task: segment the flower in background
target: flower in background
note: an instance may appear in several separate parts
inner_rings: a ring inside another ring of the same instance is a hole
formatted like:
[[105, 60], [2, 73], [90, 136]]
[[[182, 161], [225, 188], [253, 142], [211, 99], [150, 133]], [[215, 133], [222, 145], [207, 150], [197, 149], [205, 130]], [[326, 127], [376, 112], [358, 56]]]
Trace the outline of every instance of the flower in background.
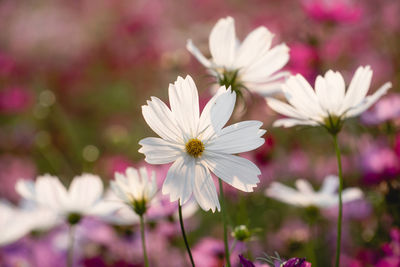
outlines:
[[391, 267], [400, 266], [400, 231], [398, 228], [395, 228], [391, 229], [390, 234], [391, 242], [387, 243], [382, 246], [382, 249], [384, 253], [384, 257], [378, 261], [378, 263], [374, 266], [381, 267]]
[[210, 171], [227, 183], [240, 190], [251, 193], [259, 181], [260, 170], [253, 162], [233, 154], [249, 151], [257, 148], [264, 143], [263, 135], [266, 131], [261, 129], [262, 123], [258, 121], [244, 121], [222, 128], [228, 121], [234, 108], [236, 98], [236, 94], [222, 86], [215, 95], [207, 104], [200, 116], [199, 109], [199, 101], [197, 89], [191, 77], [187, 75], [185, 79], [178, 77], [177, 81], [169, 87], [170, 110], [160, 99], [154, 97], [142, 108], [143, 116], [148, 124], [161, 138], [150, 137], [143, 139], [138, 143], [143, 147], [138, 150], [146, 156], [145, 161], [151, 164], [165, 164], [174, 162], [168, 172], [162, 188], [163, 194], [169, 194], [171, 201], [179, 200], [182, 205], [188, 201], [193, 193], [196, 200], [204, 210], [221, 210], [215, 186]]
[[400, 119], [400, 94], [391, 94], [384, 97], [379, 101], [376, 104], [371, 110], [364, 113], [361, 118], [363, 122], [370, 125], [374, 125], [382, 123], [391, 120]]
[[311, 267], [311, 263], [308, 262], [304, 259], [306, 258], [292, 258], [281, 264], [281, 267]]
[[118, 173], [115, 174], [115, 181], [111, 181], [111, 187], [116, 196], [135, 211], [139, 215], [143, 215], [148, 210], [148, 205], [151, 201], [155, 195], [157, 191], [156, 179], [156, 175], [153, 170], [150, 178], [145, 167], [140, 168], [138, 172], [135, 168], [129, 167], [124, 174]]
[[[288, 204], [300, 207], [310, 207], [329, 208], [338, 204], [338, 195], [336, 191], [339, 185], [339, 180], [337, 176], [331, 175], [326, 177], [319, 191], [314, 191], [311, 185], [308, 181], [302, 179], [296, 180], [295, 185], [296, 185], [296, 189], [287, 186], [277, 182], [273, 182], [270, 187], [266, 189], [265, 194], [267, 196]], [[359, 188], [348, 188], [342, 191], [343, 203], [360, 199], [364, 196], [362, 192]]]
[[38, 177], [35, 182], [31, 181], [21, 180], [17, 182], [16, 187], [17, 192], [27, 201], [35, 204], [39, 207], [46, 208], [64, 217], [71, 224], [75, 224], [79, 222], [83, 216], [98, 215], [103, 215], [111, 213], [115, 210], [115, 203], [106, 203], [103, 199], [103, 185], [101, 180], [98, 176], [90, 174], [84, 174], [74, 178], [68, 190], [68, 192], [57, 177], [46, 175]]
[[362, 9], [354, 4], [354, 1], [350, 0], [303, 0], [302, 3], [306, 13], [313, 19], [319, 21], [334, 22], [338, 23], [343, 22], [355, 22], [359, 20], [362, 14]]
[[280, 44], [271, 49], [272, 40], [274, 36], [266, 27], [261, 26], [251, 32], [241, 44], [238, 42], [235, 31], [234, 18], [228, 17], [219, 20], [211, 31], [209, 38], [209, 47], [212, 58], [207, 60], [189, 38], [187, 44], [187, 48], [197, 59], [202, 64], [216, 77], [219, 84], [228, 87], [230, 86], [240, 97], [242, 88], [257, 92], [265, 96], [280, 90], [280, 81], [288, 75], [288, 72], [280, 71], [289, 59], [289, 48], [284, 44]]
[[239, 259], [242, 266], [245, 267], [255, 267], [255, 266], [250, 260], [246, 259], [243, 255], [239, 255]]
[[338, 133], [342, 126], [344, 119], [357, 116], [362, 113], [375, 103], [380, 97], [386, 93], [391, 86], [389, 81], [382, 86], [373, 94], [366, 97], [371, 81], [372, 75], [372, 71], [369, 66], [365, 67], [359, 67], [355, 73], [346, 92], [344, 79], [340, 73], [330, 70], [326, 72], [324, 77], [318, 76], [315, 83], [315, 91], [305, 79], [300, 74], [290, 77], [282, 87], [286, 98], [289, 104], [273, 98], [267, 98], [268, 105], [274, 110], [279, 113], [289, 117], [275, 121], [273, 126], [291, 127], [297, 125], [323, 126], [330, 132], [334, 134]]
[[32, 105], [33, 101], [33, 94], [28, 90], [24, 88], [16, 86], [11, 87], [7, 87], [0, 91], [0, 113], [11, 114], [19, 113], [25, 111]]

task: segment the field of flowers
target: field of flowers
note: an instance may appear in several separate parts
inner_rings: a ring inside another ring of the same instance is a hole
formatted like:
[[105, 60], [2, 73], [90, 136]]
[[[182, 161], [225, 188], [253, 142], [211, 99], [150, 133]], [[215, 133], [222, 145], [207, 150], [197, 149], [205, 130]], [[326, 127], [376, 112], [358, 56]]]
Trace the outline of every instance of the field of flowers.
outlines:
[[289, 267], [400, 267], [400, 0], [248, 0], [199, 0], [177, 1], [147, 0], [56, 0], [26, 1], [4, 0], [0, 2], [0, 233], [0, 267], [108, 266]]

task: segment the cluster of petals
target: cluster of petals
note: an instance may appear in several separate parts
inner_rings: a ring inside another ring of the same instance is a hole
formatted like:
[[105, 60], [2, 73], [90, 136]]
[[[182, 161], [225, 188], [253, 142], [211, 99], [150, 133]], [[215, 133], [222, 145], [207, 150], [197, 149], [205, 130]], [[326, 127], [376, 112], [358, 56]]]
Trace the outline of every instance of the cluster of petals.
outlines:
[[187, 48], [197, 59], [204, 66], [215, 76], [219, 79], [226, 72], [238, 72], [238, 78], [240, 83], [246, 88], [257, 92], [263, 95], [269, 95], [279, 90], [279, 85], [282, 79], [288, 76], [288, 72], [284, 71], [280, 71], [289, 60], [289, 48], [284, 44], [280, 44], [272, 48], [271, 47], [274, 35], [265, 27], [261, 26], [250, 32], [241, 44], [236, 37], [234, 20], [231, 16], [219, 20], [213, 28], [209, 37], [209, 48], [211, 55], [211, 59], [207, 59], [193, 43], [189, 38], [187, 44]]
[[[332, 175], [326, 177], [319, 191], [315, 191], [308, 181], [301, 179], [295, 181], [296, 189], [287, 186], [278, 182], [273, 182], [265, 191], [266, 196], [290, 205], [301, 207], [310, 207], [329, 208], [338, 205], [338, 199], [339, 199], [337, 191], [339, 184], [339, 177]], [[358, 188], [345, 188], [342, 192], [343, 203], [354, 201], [360, 199], [362, 199], [363, 195], [362, 191]]]
[[[266, 131], [261, 129], [262, 123], [258, 121], [243, 121], [223, 128], [230, 118], [234, 108], [237, 94], [222, 86], [206, 105], [200, 115], [198, 91], [192, 78], [188, 75], [185, 79], [178, 77], [177, 81], [169, 86], [169, 96], [170, 108], [158, 98], [152, 97], [142, 109], [144, 119], [153, 131], [162, 138], [150, 137], [141, 140], [139, 143], [142, 147], [138, 150], [145, 155], [145, 161], [151, 164], [164, 164], [173, 163], [169, 169], [162, 187], [163, 194], [169, 194], [171, 201], [179, 200], [182, 205], [188, 201], [193, 194], [196, 200], [204, 210], [221, 210], [215, 186], [210, 171], [227, 183], [240, 190], [250, 193], [259, 181], [258, 177], [261, 173], [258, 167], [251, 161], [233, 154], [245, 152], [255, 149], [262, 145], [265, 141], [261, 137]], [[195, 140], [202, 146], [199, 155], [191, 155], [186, 149], [191, 140]]]
[[358, 116], [370, 107], [391, 88], [391, 83], [387, 82], [377, 90], [374, 94], [367, 96], [372, 77], [372, 71], [369, 66], [364, 67], [359, 67], [356, 71], [347, 89], [343, 78], [339, 72], [335, 72], [331, 70], [327, 71], [324, 76], [317, 76], [315, 84], [315, 91], [302, 75], [298, 74], [290, 77], [282, 86], [283, 92], [288, 103], [286, 103], [274, 98], [267, 98], [267, 102], [270, 107], [277, 112], [288, 117], [275, 121], [273, 126], [291, 127], [297, 125], [309, 125], [314, 126], [321, 125], [325, 125], [327, 119], [332, 118], [343, 120], [347, 118]]
[[101, 216], [114, 211], [115, 207], [110, 203], [105, 202], [103, 196], [103, 184], [101, 180], [98, 176], [90, 174], [82, 174], [82, 175], [74, 178], [71, 183], [68, 190], [66, 188], [56, 176], [46, 175], [38, 177], [35, 182], [26, 180], [19, 180], [16, 185], [16, 190], [27, 202], [34, 203], [37, 207], [46, 208], [62, 216], [67, 216], [72, 213], [81, 215], [82, 216], [88, 215]]

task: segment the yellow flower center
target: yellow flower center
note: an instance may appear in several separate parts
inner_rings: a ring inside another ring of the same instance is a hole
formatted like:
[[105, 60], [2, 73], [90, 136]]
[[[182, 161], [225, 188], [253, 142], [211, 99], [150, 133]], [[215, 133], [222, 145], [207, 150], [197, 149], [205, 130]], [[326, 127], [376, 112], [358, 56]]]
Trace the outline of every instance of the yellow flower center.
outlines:
[[203, 143], [199, 140], [195, 138], [194, 139], [190, 139], [185, 145], [186, 151], [188, 154], [196, 158], [200, 156], [202, 156], [201, 155], [205, 148]]

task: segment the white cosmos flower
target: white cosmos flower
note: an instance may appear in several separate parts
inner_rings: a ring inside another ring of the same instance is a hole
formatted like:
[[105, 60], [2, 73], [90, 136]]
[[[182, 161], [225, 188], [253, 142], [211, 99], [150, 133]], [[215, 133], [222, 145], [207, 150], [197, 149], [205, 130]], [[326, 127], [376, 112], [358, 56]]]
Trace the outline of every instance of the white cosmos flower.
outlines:
[[192, 192], [199, 205], [205, 210], [220, 210], [220, 206], [210, 170], [221, 179], [236, 188], [250, 193], [259, 181], [260, 169], [254, 164], [248, 160], [233, 154], [249, 151], [257, 148], [265, 142], [261, 136], [267, 131], [260, 129], [262, 123], [258, 121], [243, 121], [223, 128], [231, 116], [235, 104], [236, 94], [223, 86], [206, 105], [200, 116], [198, 94], [196, 86], [191, 77], [187, 75], [185, 79], [178, 77], [177, 81], [169, 86], [169, 100], [171, 109], [158, 98], [152, 97], [142, 109], [144, 119], [154, 132], [162, 138], [149, 137], [141, 140], [139, 152], [145, 154], [145, 161], [151, 164], [165, 164], [174, 162], [169, 169], [162, 188], [163, 194], [169, 194], [171, 202], [179, 199], [182, 205], [190, 199]]
[[82, 174], [82, 175], [74, 178], [68, 190], [61, 183], [58, 178], [50, 175], [46, 175], [38, 177], [35, 182], [23, 180], [19, 180], [16, 185], [17, 192], [25, 199], [34, 203], [39, 207], [46, 208], [63, 216], [68, 217], [72, 215], [80, 216], [91, 215], [101, 215], [113, 212], [113, 205], [108, 206], [103, 200], [103, 184], [101, 180], [98, 176], [90, 174]]
[[111, 181], [111, 187], [115, 195], [126, 204], [131, 207], [133, 207], [134, 211], [139, 215], [141, 215], [145, 213], [147, 209], [147, 206], [153, 198], [157, 192], [156, 175], [155, 171], [151, 171], [151, 179], [148, 175], [148, 173], [145, 167], [140, 168], [139, 171], [134, 168], [130, 167], [126, 169], [125, 174], [119, 173], [115, 173], [115, 181]]
[[[237, 72], [236, 83], [240, 84], [247, 89], [256, 91], [263, 95], [268, 95], [280, 90], [280, 81], [290, 73], [278, 71], [289, 61], [289, 49], [284, 43], [271, 48], [272, 40], [274, 36], [266, 27], [258, 27], [249, 34], [241, 44], [238, 40], [235, 31], [234, 18], [228, 17], [219, 20], [211, 31], [209, 38], [209, 48], [212, 58], [208, 59], [203, 55], [190, 39], [187, 42], [187, 48], [197, 59], [202, 64], [217, 78], [220, 84], [228, 86], [224, 79], [232, 80], [235, 72]], [[234, 86], [233, 83], [228, 84]]]
[[305, 79], [300, 74], [290, 77], [284, 84], [282, 89], [289, 104], [283, 102], [273, 98], [267, 98], [268, 105], [274, 110], [279, 113], [289, 117], [275, 121], [273, 126], [278, 126], [291, 127], [297, 125], [321, 125], [330, 128], [339, 128], [334, 130], [340, 130], [341, 123], [344, 119], [357, 116], [366, 110], [391, 88], [391, 83], [387, 82], [372, 95], [366, 96], [370, 86], [372, 75], [372, 71], [368, 65], [357, 69], [346, 92], [344, 79], [340, 73], [331, 70], [327, 71], [324, 77], [318, 76], [315, 83], [315, 91]]
[[[339, 178], [334, 175], [330, 175], [325, 178], [319, 191], [315, 191], [308, 181], [301, 179], [295, 181], [296, 189], [287, 186], [277, 182], [273, 182], [270, 187], [265, 190], [266, 196], [270, 197], [282, 202], [292, 205], [302, 207], [309, 207], [313, 206], [321, 208], [327, 208], [338, 205], [338, 195], [337, 191], [339, 184]], [[361, 199], [363, 195], [362, 191], [358, 188], [347, 188], [342, 191], [342, 197], [343, 203]]]

